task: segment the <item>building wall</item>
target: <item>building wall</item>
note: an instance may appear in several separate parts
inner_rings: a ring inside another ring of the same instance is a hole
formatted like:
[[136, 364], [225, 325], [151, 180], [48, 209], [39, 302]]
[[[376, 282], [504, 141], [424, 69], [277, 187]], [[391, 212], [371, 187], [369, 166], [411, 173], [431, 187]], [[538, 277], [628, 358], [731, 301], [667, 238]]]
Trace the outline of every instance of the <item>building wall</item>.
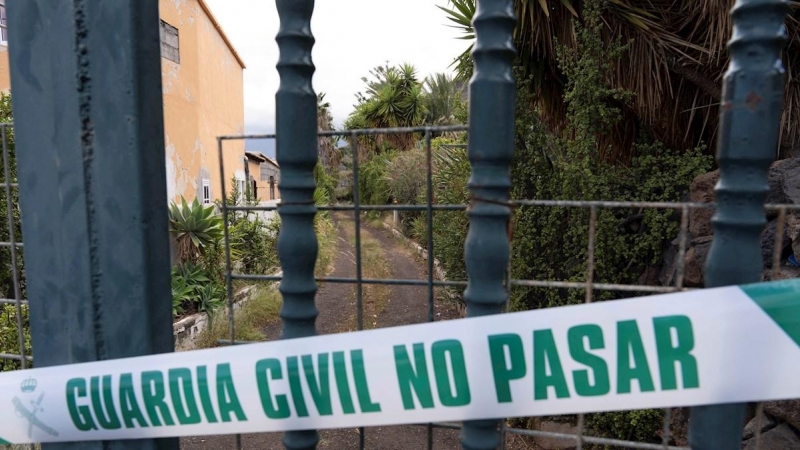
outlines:
[[[168, 200], [177, 200], [182, 196], [189, 201], [202, 197], [203, 179], [210, 180], [212, 202], [231, 190], [230, 179], [244, 180], [244, 141], [225, 141], [224, 146], [225, 189], [223, 189], [218, 159], [217, 136], [244, 133], [243, 68], [233, 51], [223, 38], [201, 0], [160, 0], [160, 16], [163, 21], [178, 29], [178, 49], [179, 63], [161, 57], [165, 131], [165, 144]], [[9, 65], [7, 47], [0, 44], [0, 91], [10, 92]]]
[[174, 201], [182, 196], [189, 200], [202, 196], [202, 179], [210, 180], [212, 200], [219, 199], [231, 190], [230, 179], [244, 180], [244, 141], [227, 141], [223, 142], [224, 190], [219, 167], [217, 136], [244, 133], [243, 68], [198, 0], [161, 0], [160, 5], [161, 20], [178, 29], [180, 63], [162, 57], [162, 69], [168, 197]]
[[[278, 187], [280, 179], [280, 170], [272, 164], [265, 162], [260, 165], [260, 179], [264, 186], [265, 195], [260, 198], [263, 200], [276, 200], [281, 198], [280, 191]], [[270, 190], [270, 183], [269, 181], [271, 175], [274, 181], [274, 190]]]
[[265, 187], [264, 183], [260, 181], [260, 173], [259, 162], [252, 159], [248, 158], [248, 166], [249, 174], [251, 178], [255, 183], [256, 190], [255, 192], [256, 200], [259, 201], [265, 199], [267, 199], [269, 195], [268, 191]]
[[7, 93], [10, 92], [10, 73], [9, 68], [8, 47], [5, 45], [0, 45], [0, 91]]

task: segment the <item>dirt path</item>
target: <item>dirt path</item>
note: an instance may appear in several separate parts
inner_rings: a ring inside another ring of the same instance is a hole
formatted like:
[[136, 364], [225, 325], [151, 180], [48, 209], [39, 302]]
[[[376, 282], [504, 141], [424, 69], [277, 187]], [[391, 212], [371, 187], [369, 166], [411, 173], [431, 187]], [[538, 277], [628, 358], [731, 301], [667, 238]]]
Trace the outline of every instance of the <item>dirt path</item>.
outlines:
[[[316, 300], [318, 310], [317, 329], [320, 334], [330, 334], [347, 330], [354, 321], [356, 306], [354, 286], [340, 283], [326, 283], [319, 287]], [[426, 286], [391, 286], [387, 300], [374, 319], [376, 326], [380, 328], [424, 322], [428, 319], [428, 294]], [[416, 259], [411, 252], [387, 231], [379, 230], [362, 225], [362, 236], [366, 239], [373, 239], [378, 242], [391, 272], [391, 278], [406, 279], [426, 279], [425, 265]], [[372, 427], [365, 430], [365, 448], [373, 450], [427, 449], [427, 426], [395, 426], [390, 427]], [[354, 278], [356, 274], [355, 251], [351, 239], [354, 222], [351, 216], [341, 214], [336, 216], [338, 238], [336, 256], [333, 271], [329, 276]], [[359, 429], [338, 429], [320, 432], [320, 441], [317, 448], [321, 450], [357, 449], [359, 442]], [[235, 436], [205, 436], [181, 439], [181, 448], [187, 450], [224, 450], [235, 449]], [[281, 432], [242, 436], [242, 449], [283, 449]], [[433, 429], [433, 448], [437, 450], [461, 449], [456, 430]], [[455, 308], [445, 305], [437, 305], [437, 320], [455, 318], [457, 314]], [[266, 328], [265, 334], [270, 340], [279, 338], [281, 326], [279, 321]]]

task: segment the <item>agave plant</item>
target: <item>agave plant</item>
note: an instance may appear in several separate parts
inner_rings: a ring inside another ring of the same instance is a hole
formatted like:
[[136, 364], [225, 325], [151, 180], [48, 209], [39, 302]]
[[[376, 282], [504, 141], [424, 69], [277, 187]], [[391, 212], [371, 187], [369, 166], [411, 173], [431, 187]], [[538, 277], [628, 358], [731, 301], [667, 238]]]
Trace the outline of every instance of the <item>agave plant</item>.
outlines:
[[184, 313], [183, 305], [188, 302], [192, 302], [195, 297], [194, 287], [188, 284], [186, 279], [177, 272], [177, 270], [173, 269], [171, 283], [172, 305], [172, 312], [174, 316]]
[[208, 313], [210, 317], [224, 304], [223, 299], [223, 291], [220, 285], [214, 283], [210, 283], [205, 285], [197, 291], [198, 293], [197, 301], [198, 301], [198, 310]]
[[205, 249], [219, 242], [223, 235], [223, 222], [221, 216], [216, 213], [213, 206], [204, 206], [196, 199], [189, 205], [182, 196], [180, 206], [173, 202], [169, 211], [170, 231], [177, 241], [179, 259], [183, 261], [196, 261]]

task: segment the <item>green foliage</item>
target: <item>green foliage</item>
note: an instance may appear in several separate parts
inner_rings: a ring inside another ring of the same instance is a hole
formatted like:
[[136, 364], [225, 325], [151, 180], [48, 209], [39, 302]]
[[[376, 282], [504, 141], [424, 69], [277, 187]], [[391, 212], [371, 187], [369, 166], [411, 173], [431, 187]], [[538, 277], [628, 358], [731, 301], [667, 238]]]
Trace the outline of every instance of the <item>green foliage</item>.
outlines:
[[224, 305], [223, 298], [224, 300], [224, 292], [222, 286], [214, 283], [208, 283], [201, 288], [198, 292], [198, 309], [199, 311], [208, 313], [211, 318], [216, 311]]
[[392, 159], [393, 153], [382, 153], [375, 156], [369, 161], [359, 166], [358, 181], [358, 186], [360, 197], [360, 203], [365, 204], [380, 205], [389, 203], [391, 196], [386, 170], [388, 164]]
[[180, 206], [173, 202], [169, 210], [170, 231], [177, 242], [179, 258], [183, 261], [191, 261], [196, 262], [205, 250], [219, 242], [223, 235], [223, 224], [221, 216], [216, 213], [214, 206], [204, 206], [196, 198], [190, 206], [182, 196]]
[[[434, 202], [438, 204], [466, 204], [468, 199], [467, 183], [471, 172], [465, 148], [458, 146], [461, 142], [443, 138], [437, 138], [432, 141], [433, 157], [433, 192]], [[435, 253], [450, 279], [455, 280], [467, 279], [463, 255], [468, 223], [465, 213], [461, 211], [435, 211], [433, 219], [433, 240], [435, 244]], [[413, 219], [410, 234], [422, 245], [427, 247], [427, 219], [424, 214]]]
[[[428, 113], [422, 83], [417, 76], [416, 70], [411, 64], [403, 64], [399, 66], [380, 66], [370, 71], [370, 78], [361, 78], [366, 87], [365, 93], [357, 93], [358, 103], [344, 125], [346, 129], [377, 128], [412, 127], [423, 123]], [[383, 135], [361, 136], [359, 142], [362, 153], [369, 155], [392, 150], [404, 150], [413, 147], [416, 137], [408, 133]]]
[[387, 164], [385, 174], [389, 193], [392, 198], [399, 203], [404, 204], [415, 204], [420, 195], [423, 195], [426, 183], [426, 155], [424, 149], [414, 149], [396, 154]]
[[172, 312], [174, 317], [184, 312], [184, 305], [191, 303], [194, 299], [194, 286], [189, 286], [187, 281], [181, 274], [177, 267], [173, 267], [171, 279]]
[[454, 79], [451, 75], [444, 73], [437, 73], [426, 78], [424, 84], [425, 85], [424, 100], [426, 105], [427, 113], [426, 121], [428, 124], [441, 125], [459, 124], [466, 123], [467, 106], [463, 96], [465, 85], [462, 81]]
[[[0, 352], [10, 354], [19, 354], [20, 352], [18, 325], [17, 321], [18, 313], [15, 305], [2, 305], [0, 308]], [[21, 308], [21, 317], [23, 325], [23, 336], [25, 352], [26, 355], [31, 355], [31, 341], [28, 309], [26, 305]], [[19, 361], [0, 358], [0, 372], [20, 369], [21, 365]]]
[[[0, 305], [0, 353], [15, 354], [20, 354], [20, 336], [17, 319], [18, 313], [16, 305]], [[0, 241], [9, 242], [12, 232], [17, 242], [22, 242], [21, 217], [19, 203], [19, 189], [9, 189], [10, 196], [12, 225], [10, 230], [7, 222], [8, 212], [8, 206], [5, 199], [0, 200]], [[0, 294], [3, 298], [12, 299], [16, 297], [11, 249], [3, 246], [0, 250]], [[14, 130], [9, 126], [5, 135], [8, 154], [8, 169], [10, 177], [6, 180], [4, 160], [0, 154], [0, 178], [3, 182], [18, 183]], [[0, 123], [9, 123], [13, 122], [11, 95], [6, 93], [0, 93]], [[31, 355], [31, 341], [29, 323], [28, 307], [24, 304], [21, 308], [21, 317], [23, 326], [22, 333], [23, 344], [27, 355]], [[16, 253], [17, 272], [19, 277], [20, 293], [22, 298], [27, 298], [24, 272], [24, 259], [19, 247]], [[0, 372], [22, 368], [20, 362], [6, 359], [0, 359]]]
[[621, 411], [621, 412], [589, 414], [585, 416], [586, 426], [590, 435], [640, 442], [661, 443], [660, 434], [663, 430], [663, 410], [657, 409], [649, 409], [647, 410]]
[[247, 274], [267, 274], [278, 266], [277, 249], [277, 237], [280, 226], [279, 217], [266, 223], [254, 215], [245, 220], [239, 220], [229, 228], [229, 232], [232, 254], [235, 254], [235, 265], [237, 270]]

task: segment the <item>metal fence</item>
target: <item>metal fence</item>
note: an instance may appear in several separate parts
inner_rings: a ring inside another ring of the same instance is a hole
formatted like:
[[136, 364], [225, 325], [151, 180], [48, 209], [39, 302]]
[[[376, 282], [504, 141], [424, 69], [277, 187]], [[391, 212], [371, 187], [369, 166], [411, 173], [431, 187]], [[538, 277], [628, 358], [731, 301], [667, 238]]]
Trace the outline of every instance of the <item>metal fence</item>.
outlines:
[[[282, 24], [277, 39], [281, 53], [278, 68], [282, 83], [277, 95], [277, 135], [219, 137], [220, 169], [224, 142], [235, 139], [276, 138], [277, 158], [282, 170], [281, 188], [282, 200], [277, 208], [223, 205], [223, 215], [239, 210], [278, 210], [283, 226], [278, 245], [283, 276], [233, 273], [227, 244], [227, 275], [229, 300], [234, 279], [281, 281], [283, 333], [285, 339], [316, 335], [314, 299], [318, 282], [354, 284], [357, 295], [357, 327], [363, 329], [362, 286], [369, 284], [419, 285], [428, 287], [428, 321], [434, 321], [434, 289], [438, 286], [464, 288], [468, 316], [503, 313], [507, 306], [510, 286], [584, 290], [586, 303], [593, 301], [595, 291], [646, 292], [656, 293], [682, 290], [689, 215], [693, 209], [716, 207], [715, 238], [709, 257], [706, 287], [760, 281], [762, 269], [758, 239], [763, 228], [766, 172], [776, 147], [783, 81], [779, 55], [786, 35], [782, 24], [788, 3], [780, 0], [739, 0], [734, 9], [734, 37], [731, 42], [732, 64], [726, 79], [718, 155], [722, 178], [717, 190], [718, 204], [589, 201], [509, 200], [509, 171], [514, 145], [514, 83], [512, 75], [514, 15], [512, 0], [479, 0], [476, 17], [475, 74], [470, 87], [470, 126], [369, 130], [323, 133], [322, 136], [347, 136], [355, 145], [362, 134], [417, 133], [424, 143], [428, 161], [426, 205], [362, 205], [358, 191], [358, 151], [353, 150], [354, 204], [315, 206], [313, 169], [317, 162], [316, 98], [311, 83], [314, 67], [310, 59], [314, 39], [309, 28], [314, 0], [276, 0]], [[621, 285], [595, 282], [593, 273], [597, 215], [604, 208], [635, 208], [674, 210], [680, 213], [680, 226], [677, 275], [674, 286]], [[506, 229], [514, 207], [578, 207], [589, 212], [586, 280], [582, 281], [509, 279], [508, 264], [511, 243]], [[415, 210], [425, 212], [428, 225], [428, 277], [420, 280], [370, 279], [362, 277], [361, 215], [364, 211]], [[509, 434], [570, 439], [578, 449], [588, 444], [647, 449], [675, 449], [670, 444], [671, 409], [665, 411], [663, 443], [655, 444], [592, 437], [585, 433], [583, 416], [578, 416], [576, 435], [510, 428], [502, 418], [454, 424], [428, 424], [428, 448], [432, 448], [433, 428], [461, 428], [461, 442], [464, 449], [492, 449], [501, 446]], [[472, 170], [469, 205], [437, 205], [432, 200], [431, 134], [444, 131], [469, 131], [469, 157]], [[314, 277], [317, 246], [313, 223], [317, 210], [352, 211], [355, 223], [356, 278]], [[468, 280], [433, 280], [433, 262], [436, 252], [431, 225], [436, 211], [465, 211], [470, 221], [465, 254]], [[734, 448], [740, 442], [744, 404], [692, 408], [690, 443], [695, 450]], [[0, 244], [10, 250], [15, 299], [0, 299], [0, 303], [16, 307], [20, 343], [19, 354], [0, 356], [18, 362], [24, 369], [30, 360], [24, 349], [22, 313], [27, 303], [23, 300], [17, 263], [21, 246], [14, 234], [11, 191], [18, 187], [10, 178], [6, 138], [8, 126], [2, 127], [9, 240]], [[103, 123], [92, 125], [89, 97], [79, 95], [84, 140], [73, 146], [92, 157], [94, 133], [104, 133]], [[286, 432], [284, 443], [288, 449], [314, 449], [319, 439], [316, 430]], [[148, 348], [97, 349], [96, 360], [143, 351], [157, 351], [159, 342]], [[788, 212], [799, 208], [793, 205], [767, 205], [779, 215], [776, 239], [781, 240]], [[773, 255], [773, 269], [780, 271], [780, 253]], [[232, 344], [236, 323], [229, 313]], [[75, 21], [82, 27], [90, 27], [78, 13]], [[89, 54], [79, 54], [79, 58], [88, 69]], [[129, 107], [137, 112], [147, 110], [138, 103]], [[361, 430], [359, 448], [364, 448], [365, 430]], [[28, 131], [35, 115], [26, 114]], [[764, 412], [758, 407], [755, 420], [761, 421]], [[756, 430], [756, 448], [760, 438], [760, 425]], [[102, 305], [99, 294], [92, 292], [98, 305]], [[159, 93], [147, 91], [150, 101]], [[19, 8], [19, 18], [30, 12]], [[91, 78], [79, 78], [85, 87]], [[134, 47], [141, 52], [158, 49]], [[93, 271], [99, 260], [92, 259]], [[163, 286], [162, 279], [151, 284]]]
[[13, 314], [14, 319], [13, 323], [0, 324], [7, 330], [13, 330], [16, 345], [3, 345], [4, 349], [13, 346], [18, 349], [16, 353], [11, 354], [0, 351], [0, 367], [5, 368], [7, 363], [10, 367], [28, 368], [33, 357], [26, 350], [25, 331], [28, 325], [25, 317], [27, 313], [27, 300], [23, 299], [23, 274], [20, 267], [21, 259], [22, 240], [18, 233], [19, 221], [15, 219], [15, 211], [19, 212], [19, 203], [14, 193], [19, 187], [17, 180], [11, 176], [15, 171], [9, 142], [13, 131], [12, 124], [0, 124], [0, 136], [2, 148], [2, 159], [3, 167], [0, 184], [4, 191], [6, 215], [4, 235], [7, 240], [0, 241], [0, 248], [9, 276], [6, 292], [0, 294], [5, 298], [0, 298], [0, 308], [14, 307], [13, 313], [5, 315], [10, 321]]
[[[689, 217], [694, 209], [715, 209], [717, 205], [713, 203], [622, 201], [574, 201], [521, 199], [508, 201], [507, 206], [512, 209], [533, 207], [554, 208], [574, 208], [588, 211], [587, 257], [585, 282], [557, 280], [527, 279], [512, 279], [509, 269], [505, 271], [504, 293], [507, 301], [510, 287], [566, 289], [584, 290], [586, 304], [594, 301], [595, 291], [613, 291], [633, 295], [643, 295], [676, 292], [692, 289], [684, 286], [684, 277], [687, 248], [689, 244]], [[434, 261], [436, 257], [436, 244], [433, 234], [433, 220], [437, 211], [467, 212], [471, 206], [467, 204], [441, 204], [433, 202], [433, 159], [432, 136], [441, 133], [467, 132], [467, 126], [432, 126], [412, 128], [374, 129], [322, 132], [317, 136], [346, 138], [357, 147], [359, 137], [367, 135], [415, 134], [423, 144], [427, 163], [425, 204], [361, 204], [358, 186], [359, 155], [356, 147], [352, 149], [353, 183], [353, 204], [316, 205], [317, 211], [339, 211], [353, 214], [356, 273], [355, 278], [327, 277], [314, 277], [316, 283], [342, 283], [355, 285], [357, 330], [364, 330], [363, 286], [371, 284], [390, 285], [414, 285], [427, 287], [427, 321], [432, 323], [436, 319], [435, 302], [435, 288], [466, 289], [469, 285], [468, 280], [437, 280], [434, 276]], [[673, 210], [679, 215], [679, 230], [674, 282], [670, 285], [614, 284], [594, 282], [594, 262], [597, 214], [604, 209], [638, 209]], [[371, 211], [415, 211], [423, 213], [427, 223], [427, 279], [375, 279], [362, 277], [362, 264], [361, 215]], [[489, 448], [504, 448], [509, 434], [537, 438], [561, 439], [573, 442], [578, 450], [585, 444], [630, 448], [661, 450], [669, 449], [674, 450], [690, 448], [672, 445], [672, 409], [664, 409], [662, 444], [649, 443], [592, 436], [586, 433], [583, 415], [577, 415], [577, 432], [573, 434], [509, 427], [504, 420], [497, 429], [498, 445]], [[771, 279], [781, 278], [783, 238], [788, 213], [800, 210], [800, 205], [786, 204], [766, 204], [763, 210], [771, 215], [777, 215], [775, 239], [773, 247]], [[235, 272], [228, 264], [226, 274], [230, 300], [234, 280], [275, 282], [285, 280], [284, 276]], [[282, 206], [230, 206], [223, 200], [222, 211], [226, 225], [230, 214], [240, 212], [280, 211]], [[224, 174], [222, 156], [225, 142], [246, 139], [277, 139], [274, 133], [219, 137], [220, 164]], [[230, 338], [218, 342], [222, 345], [242, 345], [252, 343], [235, 340], [234, 302], [229, 300], [228, 326]], [[433, 428], [461, 430], [462, 426], [456, 423], [427, 423], [427, 449], [434, 449]], [[759, 403], [756, 408], [756, 449], [759, 448], [764, 408]], [[359, 430], [359, 449], [365, 448], [365, 434], [373, 431], [363, 429]], [[237, 449], [241, 449], [241, 439], [237, 436]], [[225, 247], [231, 244], [226, 236]]]

